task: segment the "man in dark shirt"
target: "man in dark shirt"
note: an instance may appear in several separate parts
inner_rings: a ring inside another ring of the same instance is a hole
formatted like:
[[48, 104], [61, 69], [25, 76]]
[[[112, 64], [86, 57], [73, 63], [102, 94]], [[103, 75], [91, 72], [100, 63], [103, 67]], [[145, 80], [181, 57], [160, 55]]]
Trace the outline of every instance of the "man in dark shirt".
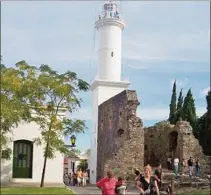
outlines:
[[191, 178], [192, 177], [193, 167], [193, 161], [191, 156], [188, 161], [189, 173], [189, 177]]
[[162, 174], [162, 167], [160, 163], [158, 167], [154, 172], [154, 176], [157, 182], [159, 190], [161, 189]]

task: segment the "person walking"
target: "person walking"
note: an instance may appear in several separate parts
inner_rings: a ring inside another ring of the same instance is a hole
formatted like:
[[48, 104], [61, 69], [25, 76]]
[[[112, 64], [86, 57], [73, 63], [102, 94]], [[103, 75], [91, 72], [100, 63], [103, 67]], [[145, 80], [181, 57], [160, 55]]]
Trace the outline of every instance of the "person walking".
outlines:
[[195, 162], [195, 176], [198, 177], [199, 177], [199, 168], [200, 170], [199, 158], [197, 158], [197, 160]]
[[82, 174], [82, 186], [85, 187], [87, 183], [88, 174], [87, 171], [83, 171]]
[[182, 169], [182, 175], [185, 175], [186, 171], [186, 162], [184, 158], [183, 158], [181, 163]]
[[82, 172], [80, 168], [79, 171], [78, 169], [76, 173], [77, 179], [77, 183], [78, 187], [81, 186], [82, 182]]
[[68, 175], [69, 185], [71, 185], [71, 181], [72, 175], [70, 172]]
[[189, 175], [190, 178], [192, 178], [193, 166], [193, 160], [191, 156], [188, 161]]
[[176, 177], [178, 176], [179, 166], [179, 161], [178, 157], [175, 157], [174, 162], [174, 169]]
[[115, 190], [116, 194], [117, 195], [126, 195], [127, 191], [127, 186], [123, 177], [118, 177], [118, 182], [117, 182]]
[[115, 179], [113, 171], [108, 171], [107, 174], [107, 176], [99, 180], [96, 184], [97, 187], [102, 190], [102, 195], [115, 195], [116, 193], [115, 194], [115, 189], [117, 182], [116, 177]]
[[150, 165], [146, 165], [148, 166], [145, 166], [144, 171], [144, 176], [140, 178], [140, 180], [138, 184], [137, 185], [138, 190], [139, 188], [140, 194], [141, 195], [159, 195], [160, 193], [159, 194], [159, 189], [157, 183], [157, 182], [152, 175], [152, 169]]
[[162, 167], [160, 163], [157, 169], [155, 169], [154, 174], [154, 176], [157, 182], [159, 190], [161, 189], [162, 181]]

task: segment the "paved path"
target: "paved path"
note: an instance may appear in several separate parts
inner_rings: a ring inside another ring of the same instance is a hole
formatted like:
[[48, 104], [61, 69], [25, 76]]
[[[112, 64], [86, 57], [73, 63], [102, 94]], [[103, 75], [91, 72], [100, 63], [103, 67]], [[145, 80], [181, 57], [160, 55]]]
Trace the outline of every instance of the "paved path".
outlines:
[[[99, 195], [103, 194], [101, 192], [96, 186], [92, 185], [89, 185], [85, 187], [78, 187], [70, 186], [69, 188], [75, 192], [76, 194], [81, 195]], [[126, 194], [131, 195], [129, 194], [134, 195], [139, 195], [139, 194], [138, 190], [134, 188], [135, 189], [128, 189], [128, 193]]]

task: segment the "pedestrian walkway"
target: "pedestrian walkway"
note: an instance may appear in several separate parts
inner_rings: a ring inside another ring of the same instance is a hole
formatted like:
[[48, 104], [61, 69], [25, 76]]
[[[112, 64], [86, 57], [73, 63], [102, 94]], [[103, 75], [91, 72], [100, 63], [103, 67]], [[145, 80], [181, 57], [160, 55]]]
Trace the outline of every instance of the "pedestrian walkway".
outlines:
[[[81, 187], [69, 186], [70, 189], [74, 192], [79, 195], [101, 195], [102, 193], [100, 189], [99, 189], [94, 185], [88, 185], [85, 187]], [[138, 190], [134, 188], [135, 189], [129, 189], [127, 194], [130, 195], [130, 194], [133, 195], [137, 195], [139, 194]]]

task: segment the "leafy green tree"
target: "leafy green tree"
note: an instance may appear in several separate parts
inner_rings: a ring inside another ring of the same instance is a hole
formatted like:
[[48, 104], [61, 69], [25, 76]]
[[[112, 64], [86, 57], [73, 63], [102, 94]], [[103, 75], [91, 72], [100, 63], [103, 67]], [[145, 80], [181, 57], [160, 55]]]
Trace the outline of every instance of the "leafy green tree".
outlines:
[[181, 88], [180, 92], [177, 102], [176, 116], [176, 120], [175, 123], [181, 119], [182, 119], [182, 114], [183, 100], [183, 95], [182, 90]]
[[[44, 145], [44, 159], [42, 175], [41, 180], [40, 187], [44, 187], [44, 182], [47, 159], [53, 159], [55, 156], [55, 152], [59, 151], [63, 153], [68, 153], [68, 149], [65, 144], [63, 139], [64, 135], [69, 136], [73, 133], [82, 133], [86, 128], [85, 121], [75, 119], [75, 120], [66, 117], [78, 109], [82, 100], [76, 95], [81, 91], [87, 91], [89, 87], [88, 83], [77, 77], [76, 73], [70, 71], [60, 74], [56, 71], [51, 69], [48, 65], [42, 65], [38, 68], [31, 66], [24, 61], [19, 61], [16, 65], [18, 72], [21, 72], [23, 82], [27, 81], [25, 85], [28, 90], [26, 94], [27, 94], [27, 98], [24, 99], [24, 103], [29, 106], [34, 113], [30, 119], [35, 122], [40, 126], [41, 132], [41, 137], [35, 138], [34, 140], [36, 144], [40, 144]], [[65, 113], [65, 115], [60, 115], [60, 113]]]
[[30, 79], [28, 79], [28, 75], [30, 74], [30, 70], [26, 70], [24, 75], [23, 71], [15, 68], [9, 67], [7, 67], [2, 64], [1, 65], [1, 84], [0, 82], [1, 88], [1, 110], [0, 114], [1, 120], [1, 130], [0, 141], [1, 154], [4, 153], [4, 157], [2, 158], [7, 158], [8, 160], [11, 156], [10, 157], [11, 152], [10, 148], [7, 147], [7, 142], [9, 141], [10, 137], [9, 138], [9, 133], [11, 133], [12, 128], [17, 127], [19, 123], [23, 120], [29, 122], [31, 119], [30, 108], [26, 100], [30, 99], [31, 98], [30, 93], [33, 91], [29, 84], [30, 83]]
[[204, 121], [202, 121], [202, 126], [204, 123], [204, 127], [203, 125], [200, 131], [200, 138], [202, 145], [205, 154], [211, 156], [211, 149], [210, 151], [211, 145], [211, 91], [209, 91], [206, 97], [207, 105], [207, 111], [204, 118]]
[[189, 89], [184, 100], [184, 103], [182, 109], [182, 116], [181, 116], [183, 120], [188, 121], [194, 130], [196, 127], [196, 122], [197, 118], [196, 113], [195, 102], [192, 94], [191, 89]]
[[80, 163], [77, 167], [78, 171], [80, 169], [83, 171], [88, 169], [88, 165], [87, 160], [80, 160]]
[[177, 99], [176, 94], [176, 81], [175, 79], [173, 86], [171, 100], [171, 102], [169, 106], [170, 108], [169, 119], [168, 119], [170, 122], [170, 124], [175, 124], [176, 118], [177, 102], [176, 104]]

